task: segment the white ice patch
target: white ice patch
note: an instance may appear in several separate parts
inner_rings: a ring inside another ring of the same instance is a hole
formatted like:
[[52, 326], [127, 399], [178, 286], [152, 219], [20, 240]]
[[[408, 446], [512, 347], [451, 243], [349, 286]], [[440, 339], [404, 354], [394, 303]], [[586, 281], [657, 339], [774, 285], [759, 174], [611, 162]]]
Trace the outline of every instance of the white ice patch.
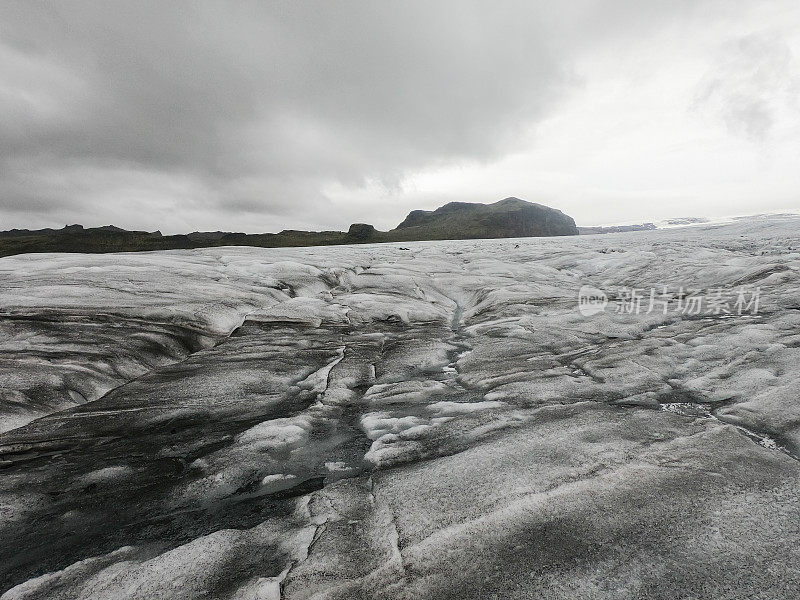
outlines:
[[113, 466], [111, 467], [107, 467], [93, 471], [83, 476], [82, 480], [84, 484], [111, 482], [122, 479], [133, 473], [133, 469], [128, 466]]
[[385, 412], [373, 412], [362, 415], [361, 422], [361, 427], [370, 439], [376, 440], [388, 434], [397, 434], [415, 427], [424, 426], [429, 424], [428, 420], [413, 416], [395, 417]]
[[338, 461], [325, 462], [325, 467], [328, 471], [333, 472], [340, 472], [350, 470], [346, 463]]
[[280, 482], [290, 481], [291, 480], [296, 479], [296, 476], [292, 474], [287, 474], [279, 473], [265, 476], [262, 480], [261, 485], [268, 485]]
[[452, 416], [472, 413], [486, 410], [504, 408], [509, 405], [507, 403], [499, 401], [485, 401], [465, 403], [446, 401], [439, 401], [428, 406], [428, 410], [438, 416]]
[[276, 419], [260, 423], [240, 434], [237, 439], [237, 443], [252, 444], [261, 450], [268, 450], [296, 446], [305, 440], [311, 427], [310, 418], [302, 416], [296, 417]]

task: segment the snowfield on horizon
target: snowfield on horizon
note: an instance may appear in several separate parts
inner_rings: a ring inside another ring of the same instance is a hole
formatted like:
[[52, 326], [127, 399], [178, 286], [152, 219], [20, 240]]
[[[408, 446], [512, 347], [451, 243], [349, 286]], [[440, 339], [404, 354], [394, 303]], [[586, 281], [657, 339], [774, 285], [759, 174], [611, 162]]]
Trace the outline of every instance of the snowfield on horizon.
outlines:
[[[0, 599], [438, 599], [799, 598], [800, 583], [800, 216], [775, 215], [692, 227], [588, 236], [403, 243], [303, 248], [232, 247], [122, 254], [27, 254], [0, 260]], [[604, 294], [604, 309], [588, 315], [579, 310], [579, 290], [586, 285]]]

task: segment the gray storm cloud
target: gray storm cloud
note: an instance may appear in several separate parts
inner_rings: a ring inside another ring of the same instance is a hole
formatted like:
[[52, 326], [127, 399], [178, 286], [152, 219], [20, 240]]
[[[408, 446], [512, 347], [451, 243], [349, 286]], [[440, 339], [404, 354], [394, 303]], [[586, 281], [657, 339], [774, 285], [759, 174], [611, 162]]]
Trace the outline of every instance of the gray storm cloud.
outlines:
[[[584, 0], [563, 6], [550, 2], [266, 2], [46, 2], [8, 1], [0, 4], [0, 218], [8, 226], [41, 226], [77, 222], [177, 231], [199, 228], [270, 230], [285, 227], [344, 227], [348, 221], [334, 211], [325, 191], [331, 184], [355, 190], [370, 182], [392, 189], [415, 171], [463, 163], [489, 163], [521, 148], [521, 140], [555, 112], [584, 84], [574, 68], [576, 57], [591, 55], [598, 46], [617, 45], [624, 56], [629, 39], [651, 35], [668, 25], [696, 18], [702, 9], [729, 10], [741, 3], [596, 1]], [[770, 127], [755, 98], [743, 119], [756, 129]]]
[[[141, 192], [170, 195], [169, 189], [149, 190], [148, 176], [190, 183], [196, 192], [186, 209], [231, 210], [282, 216], [324, 206], [319, 187], [329, 180], [351, 185], [371, 176], [390, 181], [409, 169], [439, 161], [491, 157], [509, 145], [522, 124], [538, 117], [554, 101], [568, 77], [548, 45], [543, 20], [537, 10], [521, 11], [522, 4], [488, 14], [477, 5], [448, 3], [395, 5], [375, 3], [254, 3], [248, 4], [75, 2], [34, 4], [24, 2], [2, 5], [2, 41], [3, 85], [0, 108], [7, 117], [1, 122], [4, 212], [86, 212], [106, 190], [107, 215], [113, 216], [114, 197], [130, 178], [139, 181]], [[121, 220], [130, 207], [118, 206]]]

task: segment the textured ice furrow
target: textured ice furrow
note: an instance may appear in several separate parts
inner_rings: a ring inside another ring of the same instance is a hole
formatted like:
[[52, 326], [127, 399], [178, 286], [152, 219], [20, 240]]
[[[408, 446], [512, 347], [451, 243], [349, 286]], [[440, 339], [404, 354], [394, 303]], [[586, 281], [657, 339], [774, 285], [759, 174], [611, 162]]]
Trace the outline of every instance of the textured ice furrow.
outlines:
[[[13, 398], [17, 381], [21, 381], [23, 396], [27, 401], [33, 391], [39, 395], [45, 393], [53, 399], [43, 407], [35, 405], [24, 408], [17, 414], [0, 404], [0, 432], [23, 426], [32, 420], [75, 405], [95, 401], [162, 368], [172, 366], [185, 361], [198, 351], [215, 347], [236, 333], [252, 311], [236, 310], [240, 314], [230, 330], [215, 336], [211, 332], [201, 333], [187, 328], [158, 323], [141, 323], [148, 329], [157, 328], [158, 338], [144, 332], [123, 330], [117, 333], [118, 325], [114, 323], [86, 323], [92, 326], [100, 325], [100, 330], [89, 334], [103, 336], [100, 341], [107, 342], [105, 331], [109, 331], [112, 336], [109, 344], [101, 346], [88, 343], [85, 348], [77, 349], [78, 357], [71, 356], [69, 343], [54, 344], [54, 349], [64, 358], [55, 366], [49, 348], [28, 350], [33, 354], [31, 366], [24, 364], [30, 360], [23, 354], [5, 367], [0, 362], [0, 381], [6, 379], [6, 388], [0, 397]], [[37, 371], [43, 367], [51, 371], [50, 380], [46, 382]], [[64, 383], [72, 381], [82, 388], [82, 392], [76, 389], [63, 389]], [[89, 363], [89, 368], [73, 363], [82, 359]], [[59, 401], [58, 397], [63, 394], [68, 401]], [[18, 380], [9, 382], [10, 377]]]
[[778, 442], [768, 433], [755, 431], [719, 416], [711, 403], [688, 402], [661, 403], [661, 410], [689, 417], [696, 418], [700, 417], [712, 419], [718, 422], [731, 426], [737, 431], [760, 446], [769, 450], [777, 450], [796, 460], [800, 461], [800, 457], [791, 450]]

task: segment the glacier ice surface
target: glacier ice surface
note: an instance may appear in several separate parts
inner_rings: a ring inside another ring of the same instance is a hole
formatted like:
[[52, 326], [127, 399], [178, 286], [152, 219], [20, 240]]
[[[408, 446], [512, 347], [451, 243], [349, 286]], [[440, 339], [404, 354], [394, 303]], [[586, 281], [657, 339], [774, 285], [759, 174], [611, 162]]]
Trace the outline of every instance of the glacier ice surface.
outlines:
[[[800, 218], [773, 217], [662, 230], [593, 236], [414, 243], [289, 249], [226, 248], [110, 255], [42, 254], [0, 258], [0, 550], [0, 599], [69, 598], [643, 598], [798, 597], [800, 549], [800, 252]], [[682, 289], [736, 297], [737, 289], [760, 289], [758, 312], [618, 312], [630, 290], [663, 290], [675, 304]], [[578, 311], [578, 291], [584, 284], [603, 290], [610, 300], [606, 311], [586, 317]]]

